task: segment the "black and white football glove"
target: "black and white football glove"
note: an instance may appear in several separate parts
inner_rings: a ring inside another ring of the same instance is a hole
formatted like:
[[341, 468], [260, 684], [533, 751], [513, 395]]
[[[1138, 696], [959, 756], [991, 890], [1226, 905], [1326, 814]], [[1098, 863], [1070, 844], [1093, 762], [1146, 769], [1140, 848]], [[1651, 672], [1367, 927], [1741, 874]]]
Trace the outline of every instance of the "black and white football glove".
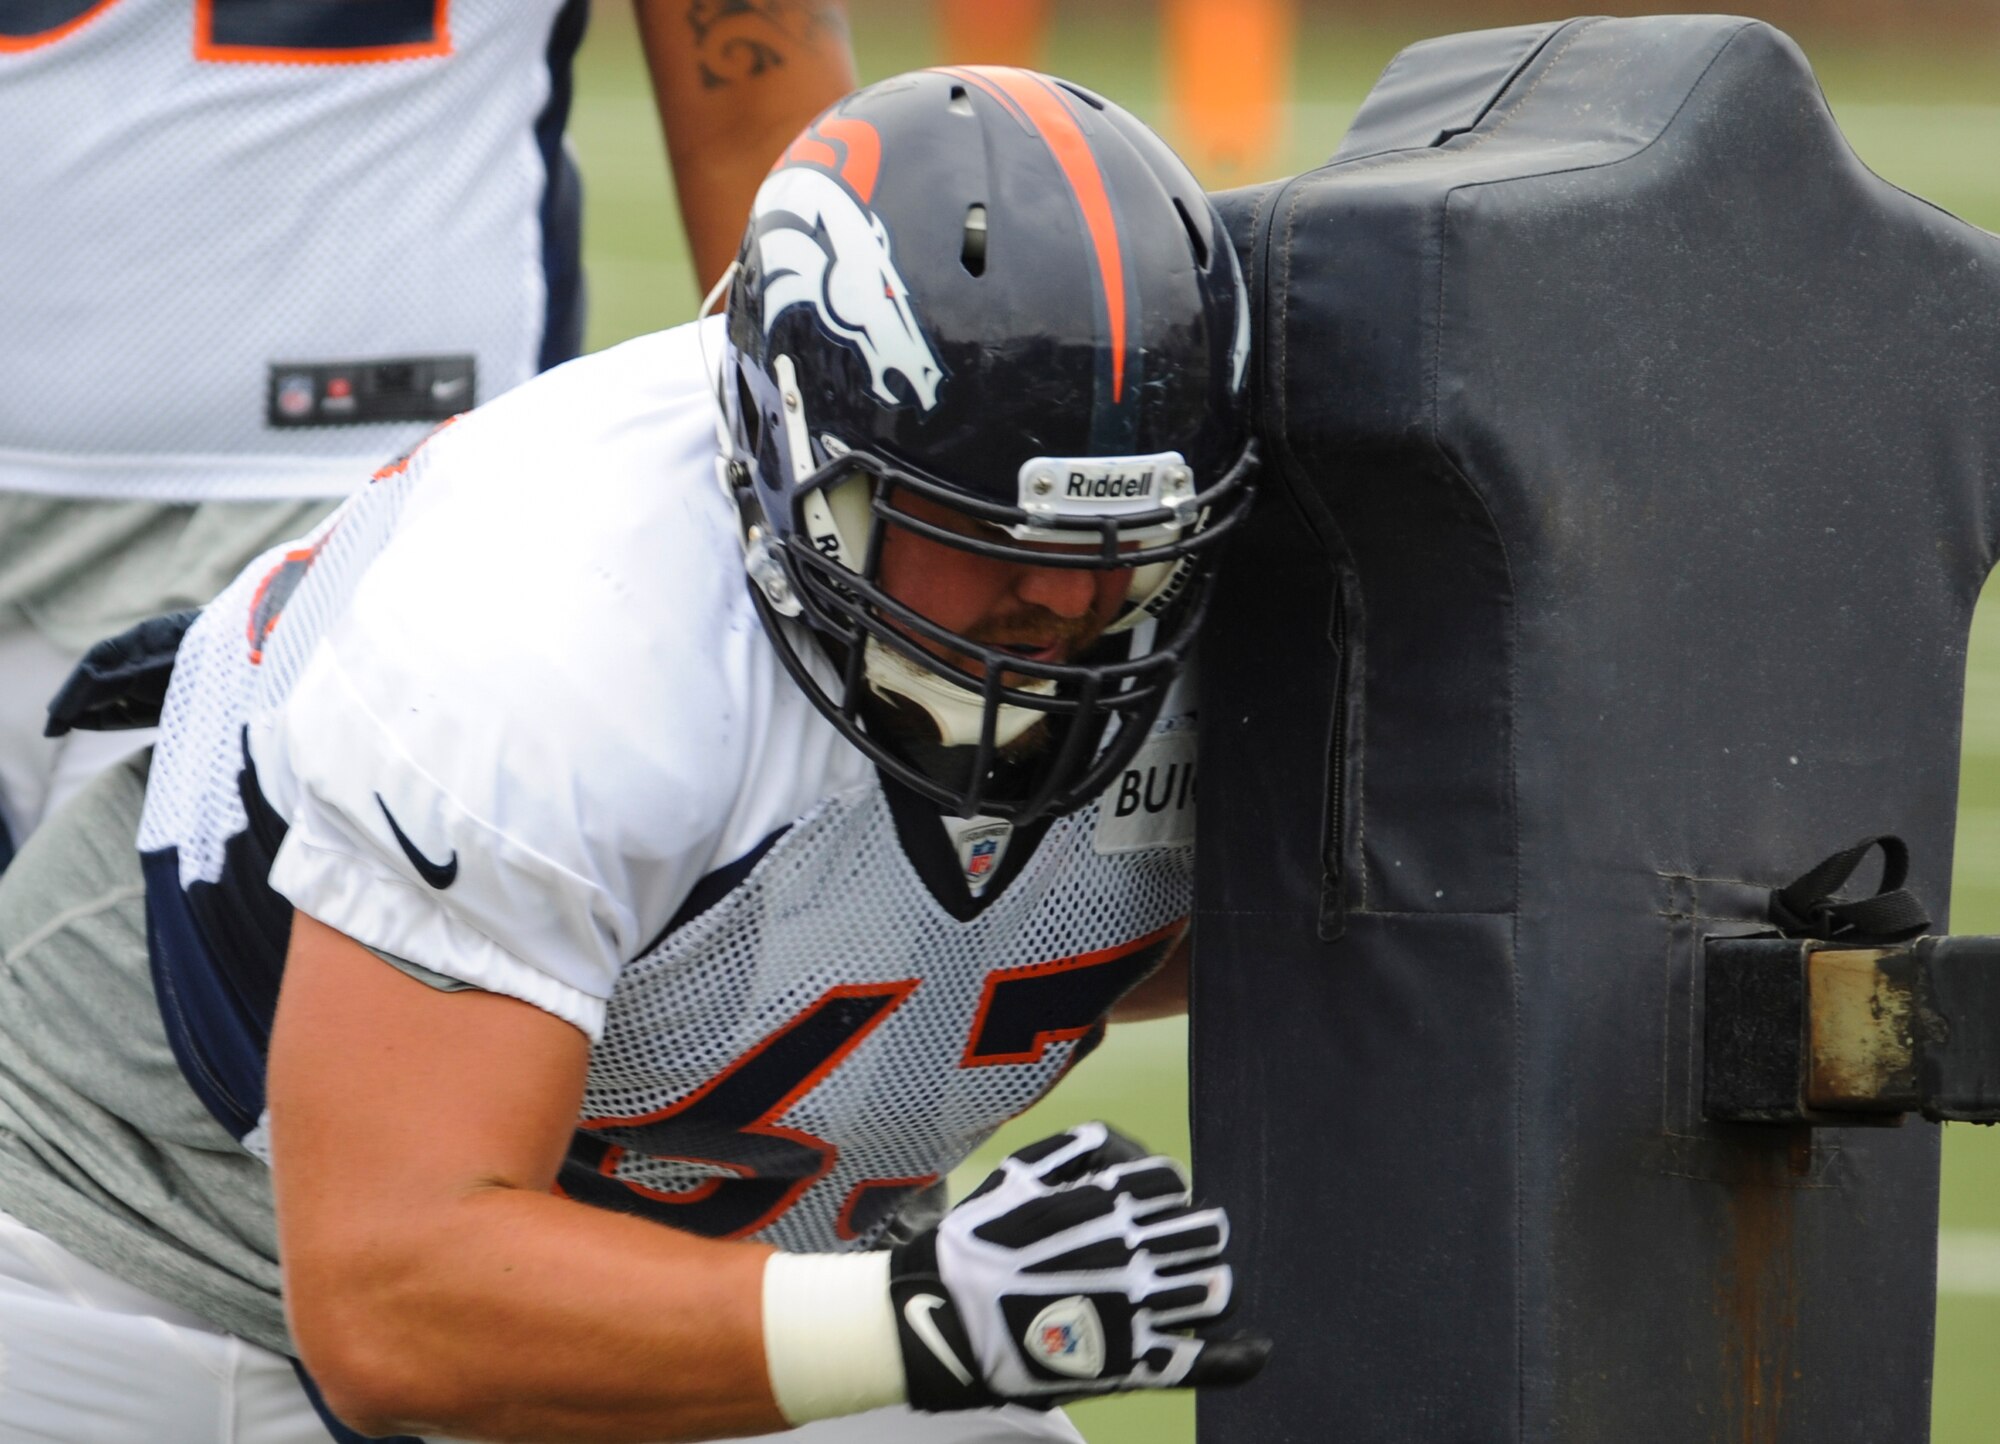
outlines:
[[1221, 1319], [1230, 1306], [1233, 1273], [1222, 1259], [1229, 1226], [1221, 1208], [1192, 1208], [1188, 1182], [1176, 1163], [1145, 1151], [1100, 1123], [1089, 1123], [1018, 1151], [938, 1224], [893, 1251], [889, 1273], [910, 1404], [930, 1412], [1018, 1403], [1041, 1407], [1112, 1391], [1240, 1384], [1260, 1370], [1270, 1346], [1263, 1338], [1210, 1339], [1186, 1331]]

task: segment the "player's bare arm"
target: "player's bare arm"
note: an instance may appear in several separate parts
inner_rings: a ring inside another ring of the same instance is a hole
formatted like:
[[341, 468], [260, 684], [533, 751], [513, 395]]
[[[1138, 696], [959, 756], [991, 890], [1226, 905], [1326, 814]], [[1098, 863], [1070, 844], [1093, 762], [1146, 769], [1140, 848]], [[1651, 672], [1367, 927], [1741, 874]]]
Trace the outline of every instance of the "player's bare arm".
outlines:
[[[369, 1434], [423, 1432], [505, 1439], [562, 1438], [579, 1444], [706, 1439], [765, 1433], [817, 1418], [905, 1401], [932, 1412], [1069, 1396], [1084, 1384], [1026, 1361], [1005, 1317], [1054, 1291], [1127, 1297], [1124, 1330], [1102, 1346], [1128, 1370], [1085, 1391], [1241, 1381], [1262, 1364], [1263, 1341], [1190, 1337], [1177, 1330], [1226, 1311], [1231, 1289], [1221, 1213], [1194, 1208], [1178, 1167], [1093, 1124], [1023, 1150], [940, 1224], [886, 1255], [780, 1255], [764, 1244], [716, 1241], [562, 1198], [553, 1188], [581, 1100], [590, 1044], [575, 1028], [528, 1004], [476, 990], [438, 991], [401, 974], [348, 937], [298, 913], [270, 1055], [273, 1170], [289, 1318], [300, 1354], [336, 1415]], [[1099, 1265], [1078, 1265], [1094, 1238]]]
[[1184, 931], [1168, 957], [1154, 973], [1136, 986], [1113, 1006], [1109, 1020], [1115, 1023], [1138, 1022], [1185, 1014], [1188, 1008], [1188, 987], [1192, 932]]
[[368, 1433], [434, 1432], [466, 1437], [605, 1441], [713, 1438], [783, 1429], [765, 1371], [760, 1300], [766, 1245], [715, 1241], [565, 1200], [551, 1191], [581, 1100], [589, 1042], [573, 1027], [530, 1005], [480, 991], [438, 992], [397, 972], [344, 935], [297, 914], [271, 1055], [274, 1172], [290, 1318], [304, 1359], [336, 1413]]
[[856, 84], [845, 6], [837, 0], [634, 0], [683, 219], [702, 290], [710, 288], [736, 254], [754, 194], [779, 152], [810, 120]]

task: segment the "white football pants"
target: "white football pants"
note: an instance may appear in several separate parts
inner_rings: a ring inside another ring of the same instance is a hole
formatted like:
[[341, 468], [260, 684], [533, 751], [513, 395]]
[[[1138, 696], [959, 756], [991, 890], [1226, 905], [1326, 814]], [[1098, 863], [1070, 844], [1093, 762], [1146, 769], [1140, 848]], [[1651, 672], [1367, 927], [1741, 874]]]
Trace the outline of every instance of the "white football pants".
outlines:
[[[233, 1336], [90, 1265], [45, 1236], [0, 1212], [0, 1439], [9, 1444], [328, 1444], [329, 1437], [285, 1357]], [[899, 1408], [817, 1422], [765, 1441], [786, 1444], [1081, 1444], [1081, 1436], [1062, 1413], [1011, 1408], [954, 1415], [922, 1415]]]

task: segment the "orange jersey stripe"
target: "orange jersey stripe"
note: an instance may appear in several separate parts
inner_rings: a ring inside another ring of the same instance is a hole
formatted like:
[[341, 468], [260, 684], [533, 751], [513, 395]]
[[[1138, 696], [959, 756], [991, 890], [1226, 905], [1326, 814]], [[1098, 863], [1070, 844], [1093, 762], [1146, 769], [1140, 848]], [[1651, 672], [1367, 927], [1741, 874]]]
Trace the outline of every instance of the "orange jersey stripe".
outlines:
[[1055, 87], [1035, 73], [1001, 67], [945, 67], [946, 73], [968, 80], [997, 98], [1038, 133], [1058, 163], [1082, 213], [1091, 240], [1105, 292], [1108, 326], [1113, 358], [1113, 401], [1121, 401], [1127, 346], [1126, 298], [1121, 244], [1116, 221], [1102, 175], [1079, 122]]

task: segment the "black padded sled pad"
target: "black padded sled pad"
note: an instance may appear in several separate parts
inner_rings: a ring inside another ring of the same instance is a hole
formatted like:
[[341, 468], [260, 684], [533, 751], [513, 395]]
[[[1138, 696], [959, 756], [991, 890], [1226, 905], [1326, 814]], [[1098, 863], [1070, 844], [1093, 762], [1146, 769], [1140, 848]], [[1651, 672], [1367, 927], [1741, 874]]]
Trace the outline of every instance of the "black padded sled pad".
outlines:
[[1264, 1380], [1202, 1401], [1205, 1441], [1874, 1441], [1925, 1436], [1933, 1307], [1937, 1137], [1930, 1125], [1811, 1132], [1710, 1125], [1699, 1114], [1700, 937], [1758, 925], [1768, 892], [1859, 836], [1902, 834], [1938, 931], [1946, 924], [1967, 625], [1996, 548], [1990, 494], [2000, 470], [2000, 242], [1875, 178], [1848, 149], [1798, 48], [1757, 21], [1690, 16], [1587, 20], [1429, 41], [1397, 57], [1326, 168], [1222, 198], [1263, 322], [1254, 365], [1270, 464], [1257, 519], [1232, 552], [1204, 654], [1195, 1036], [1198, 1164], [1238, 1227], [1245, 1315], [1280, 1338]]

